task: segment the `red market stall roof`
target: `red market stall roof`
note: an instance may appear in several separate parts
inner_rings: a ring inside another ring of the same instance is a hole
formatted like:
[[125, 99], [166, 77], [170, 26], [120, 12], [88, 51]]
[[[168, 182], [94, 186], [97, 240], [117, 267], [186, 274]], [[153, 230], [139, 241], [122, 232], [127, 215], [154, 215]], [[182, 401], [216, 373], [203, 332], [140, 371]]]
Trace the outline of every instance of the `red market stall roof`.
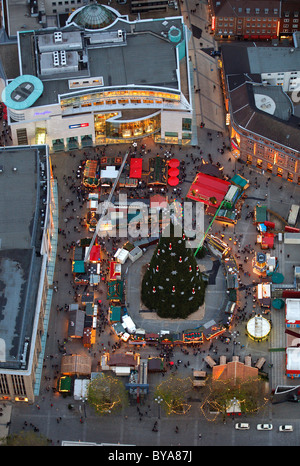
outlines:
[[269, 233], [267, 232], [262, 236], [262, 240], [261, 247], [265, 249], [268, 248], [273, 248], [274, 246], [274, 235], [273, 233]]
[[171, 176], [173, 177], [168, 177], [168, 184], [171, 186], [177, 186], [179, 182], [179, 181], [178, 177], [175, 177]]
[[100, 245], [95, 245], [91, 248], [89, 260], [92, 262], [100, 262], [101, 257], [100, 256], [101, 249]]
[[169, 167], [174, 168], [178, 167], [180, 163], [178, 159], [174, 158], [173, 158], [169, 160], [168, 163]]
[[142, 174], [142, 158], [132, 158], [130, 161], [130, 170], [129, 177], [132, 178], [141, 178]]
[[[223, 200], [227, 192], [230, 185], [230, 182], [208, 175], [204, 173], [198, 173], [188, 192], [187, 197], [193, 200], [202, 202], [209, 206], [213, 206], [217, 208]], [[216, 203], [215, 204], [211, 201], [212, 197], [216, 199]]]
[[110, 280], [117, 280], [121, 278], [121, 264], [115, 261], [111, 261], [110, 264]]

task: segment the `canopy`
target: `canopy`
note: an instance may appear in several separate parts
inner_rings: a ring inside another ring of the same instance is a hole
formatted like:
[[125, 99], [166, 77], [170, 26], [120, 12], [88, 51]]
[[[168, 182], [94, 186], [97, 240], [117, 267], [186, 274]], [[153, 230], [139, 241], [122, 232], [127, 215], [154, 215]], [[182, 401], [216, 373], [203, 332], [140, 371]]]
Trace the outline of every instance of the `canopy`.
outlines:
[[173, 158], [168, 161], [168, 165], [172, 168], [174, 168], [178, 167], [180, 163], [178, 159], [174, 158]]
[[277, 298], [272, 301], [272, 304], [275, 309], [282, 309], [284, 306], [284, 301], [281, 299]]
[[84, 261], [72, 261], [72, 272], [75, 273], [84, 273], [85, 271], [85, 265]]
[[100, 256], [101, 246], [99, 245], [93, 245], [91, 249], [89, 259], [92, 262], [99, 262], [101, 258]]
[[200, 172], [196, 175], [195, 179], [192, 184], [187, 195], [187, 198], [197, 201], [203, 202], [204, 204], [218, 208], [226, 195], [230, 186], [229, 182], [216, 177], [205, 174]]
[[272, 276], [272, 281], [273, 283], [277, 283], [278, 284], [283, 282], [284, 281], [284, 277], [283, 274], [279, 273], [273, 273]]
[[129, 177], [132, 178], [141, 178], [142, 174], [142, 159], [140, 158], [132, 158], [130, 161], [130, 170]]
[[179, 182], [179, 181], [178, 177], [172, 177], [172, 176], [168, 178], [168, 184], [171, 186], [177, 186]]
[[179, 174], [179, 169], [177, 168], [170, 168], [168, 171], [168, 176], [171, 177], [177, 177]]

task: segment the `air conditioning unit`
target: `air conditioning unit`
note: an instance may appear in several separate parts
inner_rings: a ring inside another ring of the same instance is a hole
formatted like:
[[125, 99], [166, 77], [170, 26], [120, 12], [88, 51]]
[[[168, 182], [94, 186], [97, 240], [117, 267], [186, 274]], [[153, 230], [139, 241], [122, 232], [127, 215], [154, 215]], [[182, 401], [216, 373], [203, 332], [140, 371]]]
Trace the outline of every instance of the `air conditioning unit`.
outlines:
[[58, 51], [54, 51], [53, 54], [53, 62], [55, 67], [58, 66], [59, 66], [59, 55]]
[[62, 66], [66, 66], [67, 62], [66, 55], [66, 51], [64, 50], [60, 52], [60, 56], [61, 64]]
[[62, 42], [62, 32], [58, 31], [59, 32], [54, 32], [54, 41], [55, 43], [59, 43]]

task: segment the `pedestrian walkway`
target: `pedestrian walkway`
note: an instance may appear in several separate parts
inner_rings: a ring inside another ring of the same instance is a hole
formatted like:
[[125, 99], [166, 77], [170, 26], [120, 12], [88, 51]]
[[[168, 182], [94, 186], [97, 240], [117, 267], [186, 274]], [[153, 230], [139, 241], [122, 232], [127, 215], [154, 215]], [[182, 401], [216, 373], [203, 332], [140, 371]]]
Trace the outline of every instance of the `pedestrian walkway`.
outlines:
[[[213, 36], [209, 33], [207, 2], [203, 0], [198, 2], [191, 0], [182, 0], [180, 4], [181, 13], [187, 26], [192, 33], [192, 35], [188, 45], [194, 73], [193, 80], [194, 92], [194, 107], [198, 129], [203, 121], [207, 130], [224, 131], [225, 127], [225, 118], [222, 92], [220, 86], [220, 79], [218, 65], [218, 59], [211, 56], [204, 50], [209, 49], [216, 49], [217, 45], [214, 40]], [[201, 138], [197, 137], [200, 143]]]

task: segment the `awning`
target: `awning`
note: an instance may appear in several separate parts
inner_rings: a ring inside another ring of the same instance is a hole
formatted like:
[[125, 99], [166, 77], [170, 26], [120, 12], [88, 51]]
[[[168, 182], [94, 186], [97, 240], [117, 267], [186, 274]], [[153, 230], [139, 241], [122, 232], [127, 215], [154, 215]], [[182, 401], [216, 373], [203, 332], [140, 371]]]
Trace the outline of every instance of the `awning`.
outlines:
[[142, 174], [142, 159], [140, 158], [132, 158], [130, 161], [130, 172], [129, 177], [132, 178], [141, 178]]
[[75, 273], [84, 273], [85, 271], [85, 265], [84, 261], [72, 261], [72, 272]]
[[70, 392], [71, 390], [71, 385], [72, 381], [71, 377], [65, 376], [64, 376], [60, 378], [58, 384], [58, 391], [61, 392]]
[[91, 249], [89, 259], [92, 262], [99, 262], [101, 258], [100, 256], [101, 248], [99, 245], [93, 245]]

